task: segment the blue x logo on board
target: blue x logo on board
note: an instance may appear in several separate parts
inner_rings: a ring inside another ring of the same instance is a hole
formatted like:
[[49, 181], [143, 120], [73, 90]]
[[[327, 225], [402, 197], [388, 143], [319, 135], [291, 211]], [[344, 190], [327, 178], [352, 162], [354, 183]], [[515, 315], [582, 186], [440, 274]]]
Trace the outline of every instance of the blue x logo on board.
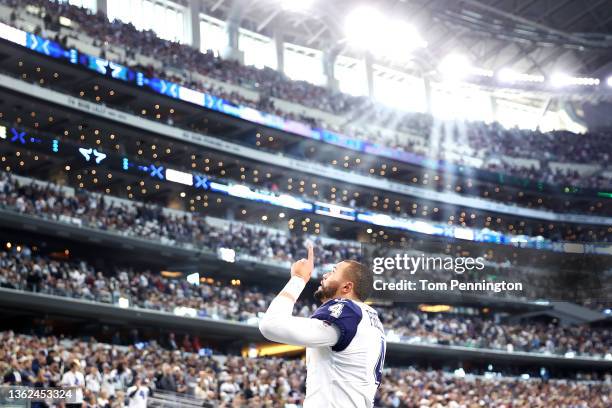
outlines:
[[152, 177], [156, 177], [162, 180], [164, 179], [164, 174], [163, 176], [162, 172], [164, 169], [164, 167], [162, 166], [156, 167], [153, 165], [151, 165], [149, 166], [151, 171], [150, 176]]
[[194, 186], [195, 188], [199, 188], [206, 189], [207, 187], [207, 178], [202, 176], [196, 175], [194, 175]]
[[19, 141], [22, 144], [26, 144], [26, 142], [25, 138], [26, 132], [25, 131], [21, 132], [18, 132], [15, 128], [11, 128], [11, 132], [13, 133], [13, 137], [11, 138], [11, 142]]

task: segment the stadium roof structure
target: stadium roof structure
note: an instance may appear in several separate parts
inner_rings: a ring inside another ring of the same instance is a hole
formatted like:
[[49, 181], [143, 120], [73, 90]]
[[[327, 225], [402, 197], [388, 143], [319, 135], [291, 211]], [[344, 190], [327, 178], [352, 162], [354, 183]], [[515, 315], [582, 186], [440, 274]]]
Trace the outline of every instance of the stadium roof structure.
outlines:
[[554, 72], [560, 70], [571, 75], [584, 76], [609, 76], [606, 70], [612, 59], [612, 14], [607, 0], [380, 0], [376, 1], [340, 0], [329, 1], [317, 0], [201, 0], [204, 6], [202, 11], [223, 20], [236, 22], [243, 27], [267, 35], [281, 32], [286, 41], [326, 51], [346, 52], [343, 29], [344, 18], [354, 9], [364, 4], [375, 8], [385, 15], [404, 20], [415, 27], [428, 44], [422, 52], [416, 53], [413, 59], [395, 67], [425, 73], [451, 52], [461, 53], [484, 69], [496, 72], [504, 67], [525, 74], [550, 76]]

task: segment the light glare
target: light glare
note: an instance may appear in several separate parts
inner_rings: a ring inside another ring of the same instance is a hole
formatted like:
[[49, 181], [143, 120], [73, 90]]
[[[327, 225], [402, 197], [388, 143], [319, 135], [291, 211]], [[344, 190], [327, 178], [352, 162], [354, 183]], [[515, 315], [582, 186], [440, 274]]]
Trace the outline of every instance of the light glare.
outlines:
[[383, 18], [382, 14], [372, 7], [366, 6], [362, 6], [352, 11], [347, 17], [345, 23], [345, 33], [349, 42], [360, 48], [368, 50], [375, 48], [379, 36], [380, 28], [383, 23]]
[[560, 87], [572, 85], [591, 86], [595, 86], [599, 85], [600, 81], [598, 78], [586, 77], [578, 77], [570, 76], [566, 74], [562, 73], [556, 73], [551, 76], [550, 82], [552, 86], [556, 87]]
[[532, 75], [528, 74], [520, 73], [508, 68], [503, 68], [498, 72], [497, 76], [500, 81], [509, 83], [518, 82], [544, 82], [544, 77], [540, 75]]
[[396, 60], [405, 60], [410, 58], [410, 54], [413, 50], [427, 46], [426, 42], [420, 35], [415, 27], [399, 19], [390, 19], [381, 14], [378, 10], [369, 6], [362, 6], [353, 10], [347, 17], [345, 21], [345, 33], [347, 41], [353, 46], [362, 50], [370, 51], [374, 54]]
[[550, 82], [553, 87], [560, 87], [565, 86], [570, 84], [570, 79], [569, 75], [562, 73], [556, 73], [551, 76]]
[[447, 79], [452, 79], [457, 80], [462, 79], [469, 75], [471, 71], [472, 67], [469, 61], [465, 56], [457, 54], [450, 54], [443, 59], [439, 65], [438, 69], [443, 76]]

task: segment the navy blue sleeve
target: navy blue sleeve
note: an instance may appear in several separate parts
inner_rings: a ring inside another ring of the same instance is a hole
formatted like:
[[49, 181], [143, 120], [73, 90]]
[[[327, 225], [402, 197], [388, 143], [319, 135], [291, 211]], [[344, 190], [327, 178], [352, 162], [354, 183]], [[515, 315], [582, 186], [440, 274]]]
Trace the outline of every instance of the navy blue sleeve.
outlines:
[[362, 318], [362, 312], [360, 307], [350, 300], [346, 299], [332, 299], [324, 304], [315, 311], [311, 318], [318, 319], [335, 325], [340, 330], [340, 336], [337, 342], [332, 348], [333, 351], [340, 352], [347, 348], [356, 334], [358, 326]]

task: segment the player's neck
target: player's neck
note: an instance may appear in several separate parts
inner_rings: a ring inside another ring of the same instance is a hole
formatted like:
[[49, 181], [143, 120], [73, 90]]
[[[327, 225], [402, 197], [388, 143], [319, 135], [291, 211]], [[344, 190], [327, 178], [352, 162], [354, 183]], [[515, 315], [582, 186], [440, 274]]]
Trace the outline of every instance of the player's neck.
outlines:
[[323, 304], [333, 299], [345, 299], [350, 300], [356, 302], [362, 302], [357, 297], [351, 294], [345, 295], [338, 294], [330, 298], [321, 299], [322, 304]]

